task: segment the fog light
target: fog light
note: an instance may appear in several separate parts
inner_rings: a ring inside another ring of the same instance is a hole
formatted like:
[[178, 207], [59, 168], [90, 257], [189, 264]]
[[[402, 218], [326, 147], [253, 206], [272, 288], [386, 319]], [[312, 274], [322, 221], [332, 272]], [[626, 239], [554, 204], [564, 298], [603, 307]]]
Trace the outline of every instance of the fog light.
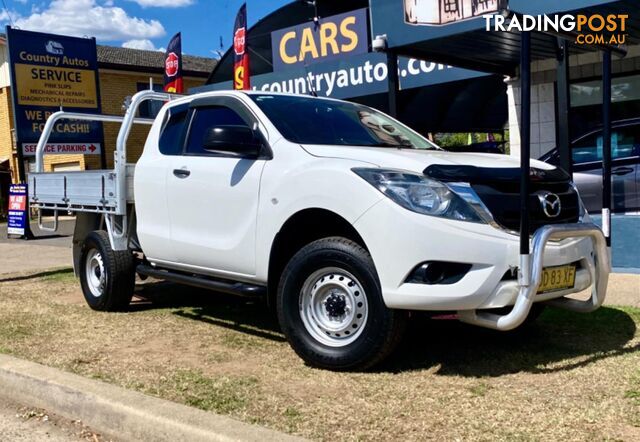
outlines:
[[407, 278], [405, 282], [408, 283], [432, 285], [450, 285], [459, 282], [468, 272], [472, 268], [472, 264], [434, 261], [431, 261], [420, 264], [414, 268]]

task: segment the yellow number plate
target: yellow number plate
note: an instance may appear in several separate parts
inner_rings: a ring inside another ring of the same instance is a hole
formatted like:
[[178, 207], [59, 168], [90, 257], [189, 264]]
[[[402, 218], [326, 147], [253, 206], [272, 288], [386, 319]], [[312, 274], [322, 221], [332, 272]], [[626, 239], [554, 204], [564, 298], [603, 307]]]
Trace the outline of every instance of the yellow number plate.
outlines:
[[543, 271], [540, 285], [538, 289], [538, 293], [543, 293], [573, 288], [575, 283], [576, 267], [572, 265], [565, 266], [551, 267], [543, 269]]

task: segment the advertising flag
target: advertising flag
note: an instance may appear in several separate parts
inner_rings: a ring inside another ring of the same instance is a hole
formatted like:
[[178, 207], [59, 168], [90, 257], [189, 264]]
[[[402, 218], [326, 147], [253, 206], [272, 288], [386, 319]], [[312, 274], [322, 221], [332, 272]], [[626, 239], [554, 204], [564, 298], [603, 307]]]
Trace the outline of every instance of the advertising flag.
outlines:
[[236, 17], [233, 39], [234, 58], [233, 77], [233, 85], [235, 90], [250, 90], [250, 84], [249, 57], [247, 50], [246, 33], [247, 35], [247, 11], [245, 2], [240, 9]]
[[183, 93], [182, 53], [181, 37], [181, 33], [177, 33], [171, 40], [168, 46], [165, 56], [164, 90], [166, 92], [179, 94]]

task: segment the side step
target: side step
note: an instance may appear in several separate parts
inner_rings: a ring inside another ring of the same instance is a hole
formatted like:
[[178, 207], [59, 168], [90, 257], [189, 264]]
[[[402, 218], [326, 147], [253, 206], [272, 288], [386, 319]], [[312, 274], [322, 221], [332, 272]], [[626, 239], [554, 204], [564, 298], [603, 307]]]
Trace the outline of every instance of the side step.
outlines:
[[166, 270], [160, 270], [144, 264], [139, 264], [136, 269], [137, 274], [164, 280], [219, 292], [229, 294], [253, 298], [266, 296], [267, 292], [267, 287], [255, 285], [245, 283], [228, 281], [210, 278], [205, 276], [199, 276]]

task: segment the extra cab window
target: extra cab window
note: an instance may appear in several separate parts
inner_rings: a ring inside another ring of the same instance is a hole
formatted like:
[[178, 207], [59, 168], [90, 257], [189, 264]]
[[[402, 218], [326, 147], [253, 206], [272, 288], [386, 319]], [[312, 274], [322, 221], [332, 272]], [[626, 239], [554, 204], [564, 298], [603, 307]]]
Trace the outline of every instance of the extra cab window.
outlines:
[[191, 124], [186, 152], [191, 155], [207, 155], [212, 154], [203, 147], [209, 129], [215, 126], [225, 125], [242, 126], [249, 126], [240, 115], [230, 108], [223, 106], [214, 106], [210, 107], [197, 108]]
[[184, 138], [186, 130], [186, 126], [188, 113], [188, 107], [184, 106], [178, 106], [171, 108], [168, 112], [168, 118], [162, 131], [159, 142], [159, 148], [161, 153], [165, 155], [181, 155], [184, 147]]

